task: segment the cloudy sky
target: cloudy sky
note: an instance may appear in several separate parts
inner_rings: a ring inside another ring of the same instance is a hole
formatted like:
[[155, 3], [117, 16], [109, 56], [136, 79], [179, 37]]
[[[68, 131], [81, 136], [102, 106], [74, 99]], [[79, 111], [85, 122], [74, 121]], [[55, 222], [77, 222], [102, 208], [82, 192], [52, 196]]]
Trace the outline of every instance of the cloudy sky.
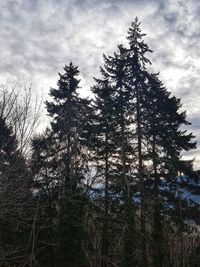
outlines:
[[196, 165], [200, 165], [200, 53], [200, 0], [87, 0], [5, 0], [0, 2], [0, 84], [13, 85], [11, 84], [32, 83], [33, 92], [47, 97], [50, 86], [55, 86], [58, 78], [57, 72], [62, 72], [63, 66], [72, 60], [79, 68], [81, 72], [82, 95], [89, 95], [93, 77], [99, 75], [99, 67], [102, 63], [102, 54], [111, 54], [116, 50], [117, 44], [126, 43], [126, 35], [131, 22], [137, 15], [141, 23], [141, 28], [147, 35], [145, 40], [154, 52], [148, 56], [152, 62], [151, 70], [160, 72], [160, 77], [169, 90], [178, 97], [182, 98], [183, 108], [187, 110], [188, 118], [192, 123], [190, 127], [199, 143], [198, 149], [187, 154], [189, 158], [196, 157]]

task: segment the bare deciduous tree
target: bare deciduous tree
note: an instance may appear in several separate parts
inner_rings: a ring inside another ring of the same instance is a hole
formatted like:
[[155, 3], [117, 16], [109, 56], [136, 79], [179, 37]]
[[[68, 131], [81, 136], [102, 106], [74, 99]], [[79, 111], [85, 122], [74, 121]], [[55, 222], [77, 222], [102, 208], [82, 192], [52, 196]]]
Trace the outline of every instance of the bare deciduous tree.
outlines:
[[41, 106], [42, 101], [38, 99], [38, 96], [34, 97], [32, 93], [32, 89], [31, 85], [29, 86], [24, 85], [24, 88], [19, 88], [16, 84], [10, 88], [6, 85], [0, 85], [0, 117], [6, 119], [7, 125], [11, 126], [14, 133], [18, 142], [18, 148], [21, 154], [25, 156], [30, 152], [30, 148], [29, 144], [33, 136], [36, 132], [39, 122]]

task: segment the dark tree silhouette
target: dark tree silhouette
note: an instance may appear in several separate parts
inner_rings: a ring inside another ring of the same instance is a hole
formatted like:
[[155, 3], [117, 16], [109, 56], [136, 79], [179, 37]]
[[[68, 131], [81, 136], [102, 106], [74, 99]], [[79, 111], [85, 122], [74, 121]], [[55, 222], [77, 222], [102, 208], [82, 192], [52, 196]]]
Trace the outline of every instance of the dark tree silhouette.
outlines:
[[68, 266], [84, 266], [85, 258], [82, 247], [85, 236], [83, 224], [84, 208], [87, 202], [83, 185], [81, 182], [84, 178], [84, 176], [87, 171], [87, 151], [84, 145], [87, 134], [87, 118], [89, 110], [89, 101], [78, 96], [79, 82], [77, 78], [79, 71], [71, 62], [69, 65], [64, 67], [65, 74], [59, 74], [58, 89], [50, 89], [50, 95], [53, 99], [53, 102], [48, 101], [46, 102], [48, 114], [52, 117], [51, 125], [53, 148], [54, 155], [51, 155], [50, 159], [52, 162], [54, 170], [56, 170], [56, 183], [58, 187], [58, 225], [57, 240], [58, 244], [57, 251], [57, 256], [58, 266], [65, 264]]
[[6, 125], [5, 118], [0, 117], [0, 197], [1, 201], [0, 222], [0, 266], [7, 266], [4, 264], [9, 264], [9, 266], [14, 266], [17, 258], [18, 263], [22, 265], [28, 260], [29, 250], [29, 232], [31, 228], [31, 221], [32, 223], [31, 215], [34, 210], [31, 194], [31, 181], [25, 161], [17, 148], [17, 141], [15, 136], [12, 131], [12, 128]]

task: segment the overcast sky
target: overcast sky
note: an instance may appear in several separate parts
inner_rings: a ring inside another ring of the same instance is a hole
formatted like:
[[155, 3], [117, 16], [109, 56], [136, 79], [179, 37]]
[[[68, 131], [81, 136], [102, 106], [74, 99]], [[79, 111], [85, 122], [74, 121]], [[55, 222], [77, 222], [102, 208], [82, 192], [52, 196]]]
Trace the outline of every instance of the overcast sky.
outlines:
[[152, 62], [151, 71], [160, 72], [160, 77], [168, 89], [178, 97], [182, 99], [183, 107], [187, 112], [188, 118], [192, 123], [191, 129], [197, 137], [199, 144], [198, 149], [187, 154], [189, 158], [196, 156], [196, 164], [200, 165], [200, 53], [200, 0], [194, 0], [134, 0], [12, 0], [14, 1], [5, 0], [0, 2], [0, 84], [32, 83], [32, 90], [47, 97], [50, 86], [55, 87], [58, 77], [57, 73], [62, 71], [63, 66], [72, 60], [75, 65], [79, 65], [81, 73], [83, 95], [90, 95], [89, 89], [92, 84], [93, 77], [99, 75], [99, 67], [102, 63], [102, 54], [111, 55], [115, 51], [118, 44], [126, 43], [126, 35], [131, 22], [137, 15], [141, 23], [142, 32], [147, 33], [145, 40], [154, 52], [148, 56]]

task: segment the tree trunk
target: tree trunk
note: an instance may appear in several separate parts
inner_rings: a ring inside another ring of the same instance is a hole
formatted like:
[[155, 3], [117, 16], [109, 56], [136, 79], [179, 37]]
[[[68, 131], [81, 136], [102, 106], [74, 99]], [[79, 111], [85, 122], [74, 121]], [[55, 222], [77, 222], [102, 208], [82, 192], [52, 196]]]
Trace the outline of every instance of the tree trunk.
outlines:
[[147, 247], [146, 228], [146, 218], [145, 213], [146, 209], [145, 192], [145, 188], [143, 172], [143, 168], [142, 151], [142, 140], [141, 123], [140, 104], [140, 95], [139, 90], [137, 85], [136, 88], [136, 95], [137, 101], [136, 106], [137, 110], [136, 111], [137, 123], [138, 151], [138, 167], [139, 185], [141, 197], [141, 208], [140, 212], [141, 212], [140, 216], [141, 236], [141, 253], [142, 267], [147, 267], [148, 265]]
[[153, 249], [153, 259], [154, 267], [162, 267], [164, 258], [163, 251], [163, 242], [162, 223], [162, 219], [160, 207], [159, 190], [159, 177], [157, 172], [157, 168], [156, 149], [156, 144], [155, 135], [153, 132], [153, 142], [152, 146], [153, 158], [153, 162], [154, 182], [154, 200], [153, 229], [153, 242], [154, 240]]
[[109, 213], [109, 188], [108, 190], [109, 182], [109, 178], [108, 167], [109, 169], [108, 162], [108, 133], [107, 124], [106, 126], [105, 141], [106, 145], [105, 162], [105, 187], [104, 194], [105, 192], [104, 207], [104, 219], [103, 226], [102, 245], [102, 262], [101, 266], [103, 267], [107, 267], [108, 265], [108, 258], [109, 254], [108, 249], [109, 246], [108, 241], [108, 237], [109, 221], [109, 217], [108, 219]]

